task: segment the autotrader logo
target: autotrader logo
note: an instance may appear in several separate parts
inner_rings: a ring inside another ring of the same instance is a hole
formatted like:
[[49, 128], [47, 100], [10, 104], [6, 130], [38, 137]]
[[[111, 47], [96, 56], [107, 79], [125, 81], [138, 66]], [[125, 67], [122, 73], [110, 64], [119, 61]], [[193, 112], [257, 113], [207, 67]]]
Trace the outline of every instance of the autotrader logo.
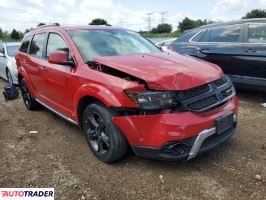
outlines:
[[4, 200], [8, 199], [9, 200], [42, 200], [54, 200], [54, 188], [0, 188], [0, 200]]

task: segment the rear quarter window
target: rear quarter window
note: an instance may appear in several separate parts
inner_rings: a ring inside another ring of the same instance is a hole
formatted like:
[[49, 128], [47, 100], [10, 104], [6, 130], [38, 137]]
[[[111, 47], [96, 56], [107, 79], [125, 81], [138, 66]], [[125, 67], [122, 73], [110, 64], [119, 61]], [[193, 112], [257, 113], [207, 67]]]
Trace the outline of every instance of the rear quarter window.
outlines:
[[248, 42], [251, 43], [266, 43], [266, 24], [252, 24], [248, 25]]
[[24, 53], [28, 53], [29, 46], [32, 38], [32, 36], [29, 36], [25, 37], [23, 41], [19, 50], [19, 51]]

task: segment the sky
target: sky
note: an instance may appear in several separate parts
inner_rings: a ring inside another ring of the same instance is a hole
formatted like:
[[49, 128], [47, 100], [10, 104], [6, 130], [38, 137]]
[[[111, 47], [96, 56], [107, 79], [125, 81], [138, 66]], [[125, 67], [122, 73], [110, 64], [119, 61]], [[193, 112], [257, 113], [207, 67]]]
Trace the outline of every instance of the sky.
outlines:
[[[151, 18], [151, 26], [154, 27], [163, 21], [172, 25], [174, 30], [176, 29], [179, 21], [186, 17], [194, 19], [204, 19], [216, 21], [227, 21], [239, 19], [252, 9], [266, 9], [266, 0], [186, 0], [188, 1], [180, 0], [0, 0], [0, 27], [4, 30], [10, 31], [14, 28], [23, 32], [26, 28], [36, 27], [39, 22], [52, 23], [57, 22], [63, 25], [87, 25], [93, 18], [103, 18], [107, 20], [109, 24], [134, 30], [136, 31], [148, 29], [147, 13], [152, 13]], [[162, 12], [165, 12], [164, 17], [164, 21], [162, 18]]]

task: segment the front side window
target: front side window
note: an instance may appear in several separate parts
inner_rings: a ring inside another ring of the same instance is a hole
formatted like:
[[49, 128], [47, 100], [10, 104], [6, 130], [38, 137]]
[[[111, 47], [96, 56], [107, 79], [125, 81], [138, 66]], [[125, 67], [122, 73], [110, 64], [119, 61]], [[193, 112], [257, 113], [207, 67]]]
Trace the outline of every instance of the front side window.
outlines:
[[29, 37], [25, 37], [19, 50], [19, 51], [24, 53], [28, 53], [29, 46], [32, 38], [32, 36], [27, 36]]
[[217, 27], [211, 28], [210, 32], [209, 41], [212, 42], [239, 42], [240, 38], [240, 34], [241, 26], [239, 25], [232, 25], [234, 26], [229, 25], [231, 26]]
[[37, 34], [34, 36], [30, 46], [30, 49], [29, 53], [34, 56], [38, 58], [43, 58], [43, 54], [45, 46], [46, 33], [40, 33], [42, 34]]
[[266, 43], [266, 24], [250, 24], [248, 27], [248, 42], [251, 43]]
[[48, 57], [50, 52], [55, 51], [64, 51], [68, 53], [69, 55], [69, 49], [65, 42], [61, 36], [55, 33], [50, 33], [49, 36], [47, 46], [47, 50], [46, 57]]
[[146, 39], [141, 36], [137, 33], [130, 31], [118, 29], [114, 29], [110, 30], [82, 30], [68, 31], [78, 49], [85, 62], [93, 60], [94, 56], [109, 56], [126, 55], [148, 53], [159, 53], [160, 51], [158, 48]]
[[14, 45], [12, 46], [7, 46], [7, 54], [12, 57], [16, 57], [15, 56], [18, 50], [19, 46], [20, 45]]

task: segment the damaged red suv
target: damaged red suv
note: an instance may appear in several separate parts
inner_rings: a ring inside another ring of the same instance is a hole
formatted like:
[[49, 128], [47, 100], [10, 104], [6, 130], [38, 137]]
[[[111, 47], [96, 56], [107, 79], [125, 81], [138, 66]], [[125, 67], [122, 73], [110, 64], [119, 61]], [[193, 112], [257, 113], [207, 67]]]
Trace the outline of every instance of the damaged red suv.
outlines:
[[16, 58], [19, 83], [25, 105], [30, 110], [38, 109], [41, 105], [82, 128], [92, 152], [101, 160], [108, 163], [113, 162], [124, 156], [130, 146], [139, 157], [163, 160], [188, 160], [214, 147], [232, 136], [236, 130], [238, 102], [232, 82], [226, 77], [218, 66], [188, 56], [175, 53], [163, 53], [157, 47], [135, 32], [119, 28], [94, 26], [76, 27], [48, 26], [37, 28], [26, 34]]

